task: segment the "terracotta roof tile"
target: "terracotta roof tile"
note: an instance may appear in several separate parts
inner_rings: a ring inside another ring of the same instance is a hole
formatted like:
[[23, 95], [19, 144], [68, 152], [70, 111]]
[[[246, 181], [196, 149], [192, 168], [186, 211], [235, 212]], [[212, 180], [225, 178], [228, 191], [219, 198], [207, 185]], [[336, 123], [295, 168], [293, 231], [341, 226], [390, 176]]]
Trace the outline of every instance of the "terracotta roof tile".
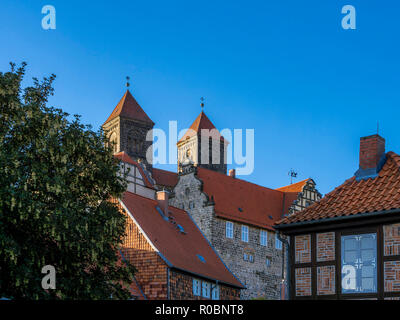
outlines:
[[192, 137], [197, 134], [202, 134], [201, 129], [210, 130], [215, 129], [215, 130], [211, 132], [211, 137], [214, 139], [219, 139], [227, 142], [215, 127], [213, 124], [205, 114], [203, 111], [202, 111], [192, 124], [188, 130], [178, 142], [178, 144], [183, 141]]
[[177, 184], [178, 180], [178, 174], [174, 172], [164, 170], [155, 168], [153, 168], [152, 176], [154, 180], [155, 180], [157, 185], [167, 186], [169, 187], [173, 187]]
[[303, 187], [306, 185], [309, 180], [310, 179], [307, 179], [300, 181], [296, 183], [275, 189], [284, 192], [301, 192], [303, 191]]
[[[280, 220], [284, 212], [284, 192], [267, 188], [236, 178], [231, 177], [217, 172], [199, 167], [197, 170], [197, 177], [203, 181], [203, 190], [210, 198], [213, 197], [215, 204], [215, 211], [217, 216], [273, 230], [273, 226], [276, 221]], [[294, 200], [295, 194], [289, 195], [288, 201]]]
[[277, 222], [281, 226], [287, 224], [344, 216], [357, 215], [355, 214], [376, 212], [400, 208], [400, 156], [393, 152], [388, 152], [386, 162], [379, 173], [377, 177], [357, 181], [354, 176], [347, 180], [341, 185], [337, 187], [323, 198], [302, 211], [296, 213]]
[[138, 120], [154, 125], [154, 123], [148, 116], [140, 106], [132, 95], [128, 89], [104, 124], [110, 121], [118, 116], [120, 116], [132, 119]]
[[[171, 217], [170, 221], [166, 221], [156, 209], [158, 202], [152, 199], [142, 197], [126, 191], [123, 195], [122, 202], [151, 242], [170, 266], [194, 274], [213, 280], [217, 280], [223, 283], [242, 288], [244, 287], [239, 281], [227, 268], [186, 211], [170, 206], [169, 210]], [[180, 232], [178, 225], [182, 227], [185, 233]], [[203, 257], [206, 262], [202, 262], [199, 256]]]

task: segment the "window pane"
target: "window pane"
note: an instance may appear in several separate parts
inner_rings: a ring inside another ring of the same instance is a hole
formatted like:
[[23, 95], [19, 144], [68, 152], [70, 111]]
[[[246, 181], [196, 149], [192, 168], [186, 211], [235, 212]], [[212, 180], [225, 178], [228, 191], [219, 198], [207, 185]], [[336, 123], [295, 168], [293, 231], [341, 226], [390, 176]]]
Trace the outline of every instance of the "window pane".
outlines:
[[345, 263], [352, 263], [356, 262], [356, 261], [358, 257], [358, 252], [356, 251], [345, 251], [345, 255], [344, 260]]
[[342, 236], [342, 293], [359, 293], [376, 292], [377, 290], [376, 277], [377, 279], [376, 270], [376, 234], [362, 234], [356, 235]]
[[369, 261], [373, 261], [375, 258], [375, 253], [373, 249], [367, 249], [365, 250], [361, 250], [361, 258], [363, 262]]

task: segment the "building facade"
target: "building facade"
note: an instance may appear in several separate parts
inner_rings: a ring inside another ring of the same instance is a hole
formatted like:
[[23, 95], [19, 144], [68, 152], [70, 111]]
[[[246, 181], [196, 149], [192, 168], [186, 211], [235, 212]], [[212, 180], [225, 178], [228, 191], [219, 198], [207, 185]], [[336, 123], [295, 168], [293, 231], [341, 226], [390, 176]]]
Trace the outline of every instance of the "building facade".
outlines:
[[[226, 266], [247, 289], [239, 290], [241, 299], [261, 298], [266, 299], [282, 299], [286, 269], [285, 246], [278, 237], [273, 226], [275, 222], [307, 206], [322, 197], [316, 189], [314, 180], [309, 179], [275, 190], [250, 183], [236, 177], [235, 170], [231, 170], [227, 176], [227, 147], [229, 142], [223, 137], [203, 111], [199, 115], [178, 143], [178, 160], [177, 173], [155, 168], [144, 158], [148, 151], [141, 147], [152, 148], [148, 143], [148, 132], [154, 124], [134, 99], [128, 90], [103, 126], [112, 141], [115, 141], [114, 150], [126, 169], [130, 166], [128, 192], [135, 193], [145, 197], [154, 197], [155, 192], [165, 190], [170, 192], [169, 205], [187, 212], [194, 223]], [[150, 267], [145, 271], [155, 275], [159, 274]], [[228, 297], [235, 296], [228, 289], [224, 289]], [[146, 288], [146, 280], [139, 287]], [[154, 288], [155, 284], [151, 282], [148, 286]], [[168, 283], [174, 283], [168, 276]], [[169, 289], [169, 297], [174, 297]], [[136, 265], [140, 262], [133, 258]]]
[[120, 253], [123, 260], [131, 263], [136, 269], [132, 283], [129, 288], [134, 299], [164, 299], [179, 300], [183, 299], [198, 300], [234, 300], [240, 298], [240, 290], [244, 288], [242, 284], [230, 271], [195, 224], [186, 211], [170, 206], [168, 202], [168, 192], [155, 190], [146, 176], [140, 164], [135, 162], [126, 153], [119, 153], [114, 156], [120, 160], [121, 171], [126, 170], [133, 173], [128, 180], [128, 189], [116, 203], [127, 219], [126, 233]]
[[290, 238], [289, 260], [290, 270], [290, 299], [346, 299], [369, 300], [400, 300], [400, 156], [392, 152], [385, 153], [385, 139], [376, 135], [361, 138], [359, 168], [353, 176], [328, 194], [320, 201], [302, 211], [285, 218], [276, 225], [277, 230]]

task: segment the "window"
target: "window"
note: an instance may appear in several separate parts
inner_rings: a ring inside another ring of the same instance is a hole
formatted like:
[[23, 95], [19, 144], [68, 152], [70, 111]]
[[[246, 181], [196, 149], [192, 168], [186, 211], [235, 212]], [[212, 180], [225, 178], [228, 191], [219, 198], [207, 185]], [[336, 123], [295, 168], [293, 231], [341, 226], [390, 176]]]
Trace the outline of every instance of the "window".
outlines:
[[205, 298], [210, 298], [211, 284], [209, 282], [203, 281], [202, 284], [202, 296]]
[[254, 261], [254, 256], [251, 254], [249, 254], [249, 262], [253, 263]]
[[193, 279], [193, 295], [196, 296], [201, 296], [200, 284], [200, 280], [196, 279]]
[[260, 245], [265, 246], [267, 246], [267, 231], [263, 230], [260, 230]]
[[219, 300], [219, 286], [215, 284], [214, 286], [213, 284], [212, 293], [212, 300]]
[[242, 230], [241, 235], [241, 240], [245, 242], [248, 242], [248, 226], [246, 226], [242, 225], [241, 232]]
[[278, 235], [279, 234], [275, 234], [275, 245], [276, 249], [277, 249], [281, 250], [282, 248], [282, 242], [279, 240]]
[[266, 266], [269, 267], [271, 266], [271, 258], [267, 257], [266, 260]]
[[243, 258], [244, 261], [248, 261], [249, 259], [248, 254], [244, 253]]
[[341, 241], [342, 250], [341, 251], [342, 285], [342, 293], [372, 293], [377, 292], [377, 261], [376, 234], [374, 233], [366, 234], [342, 236]]
[[233, 223], [228, 221], [226, 223], [226, 237], [229, 238], [233, 238]]

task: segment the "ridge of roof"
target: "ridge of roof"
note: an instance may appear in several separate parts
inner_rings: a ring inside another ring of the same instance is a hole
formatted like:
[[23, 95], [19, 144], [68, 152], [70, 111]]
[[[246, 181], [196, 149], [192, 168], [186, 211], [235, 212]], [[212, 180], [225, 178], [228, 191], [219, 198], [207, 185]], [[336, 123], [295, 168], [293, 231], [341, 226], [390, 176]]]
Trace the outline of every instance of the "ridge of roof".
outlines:
[[284, 192], [302, 192], [302, 189], [311, 178], [308, 178], [301, 181], [285, 186], [275, 189], [276, 190]]
[[328, 193], [320, 200], [314, 203], [302, 211], [295, 213], [276, 222], [276, 225], [280, 228], [290, 224], [314, 221], [322, 221], [338, 217], [346, 217], [369, 213], [386, 211], [400, 208], [400, 156], [391, 151], [386, 153], [387, 159], [376, 177], [361, 180], [357, 180], [354, 175]]
[[204, 112], [205, 111], [201, 111], [201, 112], [194, 121], [190, 127], [178, 142], [177, 144], [178, 144], [190, 138], [199, 133], [201, 134], [202, 129], [209, 130], [213, 130], [215, 129], [217, 131], [213, 131], [214, 136], [212, 136], [212, 138], [217, 139], [219, 139], [223, 141], [227, 141], [224, 138], [216, 128], [209, 118], [208, 118]]
[[115, 118], [119, 116], [125, 117], [127, 118], [142, 121], [154, 125], [154, 122], [151, 120], [132, 95], [128, 89], [125, 93], [103, 125], [107, 123]]

